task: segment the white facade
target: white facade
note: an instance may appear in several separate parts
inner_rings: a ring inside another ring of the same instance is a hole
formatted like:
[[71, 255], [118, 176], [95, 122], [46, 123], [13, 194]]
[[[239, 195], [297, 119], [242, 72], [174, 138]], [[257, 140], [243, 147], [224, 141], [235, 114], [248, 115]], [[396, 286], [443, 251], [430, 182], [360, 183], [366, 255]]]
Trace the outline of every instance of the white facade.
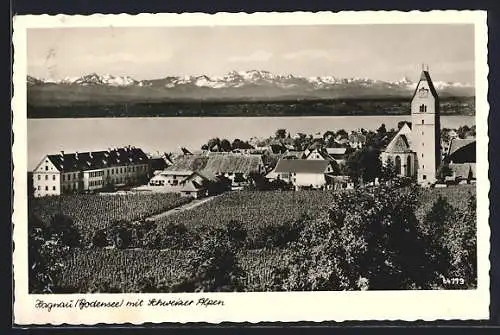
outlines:
[[33, 173], [33, 178], [34, 196], [39, 197], [52, 195], [56, 195], [60, 194], [61, 190], [60, 173], [54, 165], [48, 158], [49, 157], [45, 157], [34, 170]]
[[417, 86], [416, 91], [411, 103], [412, 127], [412, 149], [416, 152], [417, 168], [417, 182], [421, 184], [432, 183], [436, 182], [436, 175], [439, 164], [441, 160], [440, 145], [440, 118], [438, 97], [433, 88], [428, 73], [424, 71]]

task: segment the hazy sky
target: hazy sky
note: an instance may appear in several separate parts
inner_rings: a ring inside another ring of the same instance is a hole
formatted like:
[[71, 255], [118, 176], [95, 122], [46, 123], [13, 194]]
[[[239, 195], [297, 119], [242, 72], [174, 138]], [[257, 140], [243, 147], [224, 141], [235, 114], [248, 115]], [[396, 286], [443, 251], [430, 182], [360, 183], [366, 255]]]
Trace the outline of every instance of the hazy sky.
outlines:
[[129, 75], [137, 79], [151, 79], [174, 75], [221, 75], [233, 70], [266, 70], [279, 74], [291, 74], [305, 76], [367, 77], [384, 80], [396, 80], [406, 76], [413, 80], [418, 79], [422, 63], [429, 64], [433, 80], [474, 83], [474, 25], [451, 25], [409, 24], [401, 25], [258, 26], [131, 28], [90, 28], [28, 29], [28, 74], [38, 77], [56, 79], [78, 76], [95, 72], [100, 74]]

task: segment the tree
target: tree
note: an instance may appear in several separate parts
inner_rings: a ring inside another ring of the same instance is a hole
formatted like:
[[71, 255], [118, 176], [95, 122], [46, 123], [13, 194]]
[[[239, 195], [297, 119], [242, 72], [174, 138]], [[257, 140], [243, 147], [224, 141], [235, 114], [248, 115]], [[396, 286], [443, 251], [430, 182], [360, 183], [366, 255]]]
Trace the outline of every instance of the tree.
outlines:
[[453, 175], [453, 171], [451, 169], [448, 164], [442, 164], [438, 169], [437, 174], [437, 178], [439, 182], [444, 183], [446, 179], [446, 177], [451, 176]]
[[28, 217], [28, 241], [29, 281], [29, 289], [30, 293], [56, 293], [59, 289], [57, 284], [61, 278], [63, 267], [64, 266], [59, 260], [65, 257], [69, 251], [71, 246], [75, 246], [79, 245], [79, 234], [74, 231], [72, 225], [72, 220], [68, 217], [61, 215], [53, 216], [50, 224], [47, 224], [34, 215], [30, 213]]
[[381, 124], [381, 126], [377, 129], [377, 133], [383, 135], [385, 135], [387, 132], [385, 124]]
[[389, 157], [386, 162], [385, 165], [382, 166], [381, 176], [384, 180], [388, 181], [392, 180], [397, 177], [398, 174], [397, 173], [396, 168], [392, 159]]
[[277, 129], [275, 133], [275, 138], [278, 139], [285, 139], [286, 137], [287, 132], [286, 129]]
[[186, 292], [222, 292], [241, 291], [243, 288], [243, 280], [245, 276], [245, 272], [240, 266], [237, 259], [237, 250], [232, 240], [228, 236], [226, 229], [215, 228], [208, 231], [197, 246], [195, 255], [189, 261], [187, 265], [189, 275], [182, 280], [171, 289], [175, 292], [183, 291]]
[[213, 151], [219, 151], [220, 149], [220, 139], [218, 138], [213, 138], [209, 140], [207, 144], [208, 148], [208, 150]]
[[382, 164], [381, 164], [379, 151], [373, 148], [366, 147], [352, 153], [348, 158], [346, 162], [347, 175], [351, 178], [355, 184], [359, 184], [359, 182], [370, 182], [375, 180], [375, 178], [381, 177]]
[[348, 134], [346, 130], [342, 129], [341, 129], [337, 131], [336, 136], [340, 136], [342, 138], [348, 138]]
[[220, 150], [224, 152], [230, 152], [232, 150], [231, 143], [226, 139], [222, 139], [220, 142]]
[[77, 228], [74, 226], [72, 218], [66, 215], [58, 213], [53, 216], [50, 221], [50, 224], [47, 228], [47, 232], [51, 237], [52, 239], [57, 240], [63, 245], [70, 247], [79, 247], [81, 244], [81, 235]]

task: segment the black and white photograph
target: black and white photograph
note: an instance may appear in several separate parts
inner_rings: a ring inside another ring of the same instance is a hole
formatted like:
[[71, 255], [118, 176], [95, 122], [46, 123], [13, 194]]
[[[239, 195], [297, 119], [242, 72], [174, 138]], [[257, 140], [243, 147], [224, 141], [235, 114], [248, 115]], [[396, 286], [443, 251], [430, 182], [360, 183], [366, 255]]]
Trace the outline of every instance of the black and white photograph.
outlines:
[[[110, 16], [60, 20], [27, 18], [19, 26], [23, 57], [16, 58], [18, 95], [14, 102], [18, 137], [25, 137], [14, 148], [17, 210], [24, 213], [14, 217], [16, 248], [14, 271], [26, 281], [20, 285], [32, 311], [45, 313], [48, 318], [92, 305], [93, 296], [119, 301], [126, 307], [205, 306], [208, 319], [223, 321], [233, 299], [249, 299], [257, 315], [261, 296], [270, 321], [303, 298], [304, 304], [327, 303], [339, 294], [343, 300], [371, 296], [372, 310], [383, 299], [411, 297], [418, 300], [414, 319], [427, 318], [422, 310], [435, 308], [440, 319], [482, 315], [488, 311], [489, 260], [487, 126], [486, 14], [482, 13], [439, 15], [434, 12], [414, 16], [401, 12], [402, 17], [373, 12], [372, 21], [339, 13], [317, 21], [278, 13], [276, 19], [258, 19], [258, 14], [227, 15], [226, 21], [213, 14], [191, 26], [175, 16], [170, 24], [129, 16], [130, 25]], [[453, 293], [470, 302], [470, 306], [453, 306]], [[294, 309], [289, 319], [309, 320]], [[376, 314], [373, 318], [386, 319], [398, 314]], [[326, 321], [327, 311], [316, 315]]]

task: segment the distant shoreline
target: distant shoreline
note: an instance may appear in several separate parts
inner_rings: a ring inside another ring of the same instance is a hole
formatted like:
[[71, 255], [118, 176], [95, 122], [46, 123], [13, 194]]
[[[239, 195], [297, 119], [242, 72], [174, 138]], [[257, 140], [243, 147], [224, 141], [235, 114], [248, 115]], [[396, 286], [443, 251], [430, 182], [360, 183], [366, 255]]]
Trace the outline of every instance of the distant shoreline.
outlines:
[[[102, 104], [98, 103], [82, 103], [46, 105], [27, 104], [27, 118], [86, 118], [109, 117], [267, 117], [346, 116], [376, 116], [405, 115], [409, 113], [410, 107], [409, 99], [405, 97], [383, 98], [364, 98], [323, 99], [257, 100], [183, 100], [156, 102], [134, 102]], [[475, 115], [475, 97], [442, 97], [440, 101], [442, 115], [464, 115], [471, 116]]]

